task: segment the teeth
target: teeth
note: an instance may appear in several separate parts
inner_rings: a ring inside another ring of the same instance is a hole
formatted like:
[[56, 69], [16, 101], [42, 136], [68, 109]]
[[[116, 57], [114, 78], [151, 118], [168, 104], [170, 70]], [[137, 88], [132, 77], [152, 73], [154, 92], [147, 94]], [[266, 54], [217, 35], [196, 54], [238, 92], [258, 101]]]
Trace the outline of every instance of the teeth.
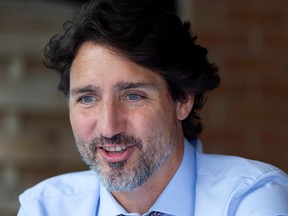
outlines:
[[124, 146], [109, 147], [105, 147], [104, 145], [103, 149], [106, 151], [111, 152], [119, 152], [124, 151], [128, 148]]

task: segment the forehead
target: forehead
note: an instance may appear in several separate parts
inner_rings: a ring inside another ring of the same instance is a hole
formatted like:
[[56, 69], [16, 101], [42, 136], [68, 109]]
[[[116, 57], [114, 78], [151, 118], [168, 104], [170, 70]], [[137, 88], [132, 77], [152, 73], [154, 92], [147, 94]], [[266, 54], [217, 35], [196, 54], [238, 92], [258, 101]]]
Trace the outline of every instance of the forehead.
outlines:
[[166, 82], [160, 75], [153, 71], [147, 68], [140, 66], [136, 64], [124, 57], [118, 54], [114, 51], [106, 47], [96, 44], [92, 42], [86, 42], [82, 44], [77, 52], [71, 67], [70, 76], [70, 88], [80, 85], [94, 84], [99, 85], [106, 85], [110, 84], [115, 86], [116, 82], [136, 82], [153, 83], [154, 85], [163, 87], [166, 86]]

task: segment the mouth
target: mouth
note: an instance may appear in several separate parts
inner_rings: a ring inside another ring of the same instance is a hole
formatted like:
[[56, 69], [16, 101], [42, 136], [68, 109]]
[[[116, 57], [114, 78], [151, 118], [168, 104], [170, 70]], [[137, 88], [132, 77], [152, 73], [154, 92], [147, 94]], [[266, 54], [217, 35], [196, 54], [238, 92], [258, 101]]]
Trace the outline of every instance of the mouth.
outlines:
[[113, 147], [103, 146], [105, 147], [101, 147], [108, 153], [119, 153], [127, 150], [129, 147], [125, 146], [117, 146]]
[[130, 146], [125, 145], [116, 145], [118, 146], [112, 145], [107, 145], [99, 147], [99, 151], [103, 159], [107, 162], [114, 162], [112, 163], [124, 161], [129, 159], [133, 153], [135, 149], [135, 147], [134, 145]]

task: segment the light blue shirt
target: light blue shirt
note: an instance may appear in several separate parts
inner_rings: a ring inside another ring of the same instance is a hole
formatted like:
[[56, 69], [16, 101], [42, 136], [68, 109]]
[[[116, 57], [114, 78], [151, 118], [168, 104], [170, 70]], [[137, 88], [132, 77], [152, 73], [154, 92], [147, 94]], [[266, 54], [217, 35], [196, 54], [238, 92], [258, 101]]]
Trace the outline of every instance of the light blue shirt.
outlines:
[[[182, 162], [180, 166], [170, 182], [154, 204], [146, 214], [151, 211], [157, 211], [164, 212], [166, 216], [283, 216], [288, 215], [288, 177], [285, 173], [271, 165], [259, 162], [231, 156], [202, 154], [198, 149], [201, 145], [199, 141], [195, 141], [190, 144], [185, 140], [184, 147], [184, 154]], [[26, 191], [20, 197], [21, 207], [17, 216], [96, 216], [115, 216], [121, 214], [135, 216], [140, 216], [140, 214], [134, 213], [127, 213], [123, 208], [104, 187], [102, 187], [93, 171], [85, 171], [76, 173], [66, 174], [46, 180]]]

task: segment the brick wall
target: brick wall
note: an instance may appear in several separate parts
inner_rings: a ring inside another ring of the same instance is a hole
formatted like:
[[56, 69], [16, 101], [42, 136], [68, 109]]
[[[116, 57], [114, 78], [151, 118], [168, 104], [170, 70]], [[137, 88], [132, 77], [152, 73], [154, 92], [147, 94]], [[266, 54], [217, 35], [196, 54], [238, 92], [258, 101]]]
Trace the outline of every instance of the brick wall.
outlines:
[[41, 61], [41, 55], [43, 47], [52, 35], [61, 30], [63, 21], [70, 17], [72, 9], [71, 5], [39, 1], [15, 1], [0, 1], [0, 126], [0, 216], [6, 216], [15, 215], [19, 207], [18, 196], [23, 190], [46, 178], [62, 173], [86, 168], [80, 158], [74, 145], [73, 138], [69, 124], [67, 109], [64, 98], [57, 92], [56, 87], [59, 77], [54, 73], [44, 68]]
[[202, 138], [207, 152], [238, 155], [268, 162], [288, 171], [288, 41], [288, 1], [284, 0], [246, 0], [242, 1], [230, 0], [194, 0], [192, 17], [194, 30], [199, 37], [199, 42], [209, 48], [211, 60], [219, 66], [222, 79], [221, 87], [210, 95], [207, 105], [202, 114], [206, 126]]

